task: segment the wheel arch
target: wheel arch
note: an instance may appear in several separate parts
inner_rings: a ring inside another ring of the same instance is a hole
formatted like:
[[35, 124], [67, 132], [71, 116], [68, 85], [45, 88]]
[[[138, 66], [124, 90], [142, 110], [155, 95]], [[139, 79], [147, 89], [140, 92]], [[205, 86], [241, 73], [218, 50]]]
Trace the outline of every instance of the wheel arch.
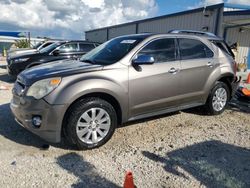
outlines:
[[103, 92], [92, 92], [94, 93], [89, 93], [81, 96], [74, 100], [68, 107], [64, 114], [63, 118], [62, 129], [60, 130], [64, 131], [69, 113], [69, 112], [72, 108], [77, 102], [82, 100], [83, 99], [96, 97], [104, 100], [111, 104], [114, 108], [117, 114], [117, 117], [118, 125], [122, 124], [123, 120], [122, 108], [120, 103], [119, 102], [115, 97], [110, 94]]
[[222, 82], [226, 84], [230, 92], [230, 97], [232, 97], [232, 90], [233, 92], [232, 84], [235, 78], [234, 75], [235, 74], [227, 73], [222, 75], [221, 76], [217, 81], [218, 81]]

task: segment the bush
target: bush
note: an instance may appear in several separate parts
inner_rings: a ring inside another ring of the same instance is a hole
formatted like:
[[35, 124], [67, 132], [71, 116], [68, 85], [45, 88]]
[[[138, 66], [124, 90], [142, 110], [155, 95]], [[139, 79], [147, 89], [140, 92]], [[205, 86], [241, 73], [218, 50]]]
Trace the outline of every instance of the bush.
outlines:
[[30, 47], [29, 42], [27, 39], [19, 39], [21, 40], [16, 40], [15, 43], [16, 48], [29, 48]]

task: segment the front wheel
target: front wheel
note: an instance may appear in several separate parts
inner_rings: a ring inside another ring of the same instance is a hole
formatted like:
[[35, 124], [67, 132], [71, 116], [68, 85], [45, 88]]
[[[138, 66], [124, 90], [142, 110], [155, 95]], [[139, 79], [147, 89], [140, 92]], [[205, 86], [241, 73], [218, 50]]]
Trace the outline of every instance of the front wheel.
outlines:
[[89, 99], [80, 100], [74, 104], [69, 113], [70, 113], [67, 120], [66, 131], [66, 136], [69, 141], [73, 144], [77, 145], [79, 149], [92, 149], [100, 146], [106, 143], [112, 136], [114, 132], [117, 125], [117, 117], [116, 112], [111, 104], [104, 100], [97, 98], [87, 98]]
[[225, 83], [217, 81], [213, 89], [212, 89], [207, 101], [206, 106], [208, 113], [212, 115], [217, 115], [223, 113], [226, 107], [230, 97], [230, 93], [228, 87]]

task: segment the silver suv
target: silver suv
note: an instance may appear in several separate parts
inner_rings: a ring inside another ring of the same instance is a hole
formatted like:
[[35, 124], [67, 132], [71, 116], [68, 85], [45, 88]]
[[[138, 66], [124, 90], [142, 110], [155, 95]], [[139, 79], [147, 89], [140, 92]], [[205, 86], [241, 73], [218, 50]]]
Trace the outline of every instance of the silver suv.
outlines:
[[113, 134], [117, 126], [125, 122], [194, 107], [204, 105], [210, 114], [215, 115], [222, 113], [235, 90], [235, 64], [231, 51], [222, 39], [211, 35], [175, 34], [141, 34], [124, 36], [113, 39], [103, 44], [86, 54], [79, 60], [63, 60], [46, 64], [26, 70], [19, 75], [13, 89], [13, 98], [11, 104], [11, 108], [17, 122], [35, 134], [50, 142], [60, 142], [63, 134], [69, 142], [76, 145], [81, 149], [88, 149], [100, 146], [107, 142]]

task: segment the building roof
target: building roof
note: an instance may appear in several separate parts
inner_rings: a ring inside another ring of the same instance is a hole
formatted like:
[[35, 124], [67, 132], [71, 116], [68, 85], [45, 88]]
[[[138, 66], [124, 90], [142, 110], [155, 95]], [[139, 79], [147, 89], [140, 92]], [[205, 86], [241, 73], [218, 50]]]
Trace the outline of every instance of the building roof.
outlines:
[[137, 24], [143, 22], [157, 20], [159, 19], [171, 17], [183, 15], [191, 13], [199, 12], [204, 10], [204, 9], [208, 10], [212, 10], [217, 8], [221, 8], [224, 7], [224, 3], [220, 3], [220, 4], [213, 5], [199, 8], [185, 11], [175, 13], [161, 16], [159, 16], [151, 18], [140, 20], [132, 22], [128, 22], [128, 23], [121, 24], [105, 27], [100, 28], [86, 31], [84, 32], [88, 33], [86, 32], [91, 32], [101, 30], [115, 27], [124, 26], [132, 24]]

